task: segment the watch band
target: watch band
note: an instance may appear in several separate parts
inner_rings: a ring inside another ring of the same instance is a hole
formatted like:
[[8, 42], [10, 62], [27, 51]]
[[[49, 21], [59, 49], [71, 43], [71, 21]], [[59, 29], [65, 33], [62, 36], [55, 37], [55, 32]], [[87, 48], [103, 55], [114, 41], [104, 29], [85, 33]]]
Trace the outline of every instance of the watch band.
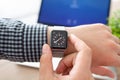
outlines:
[[53, 58], [54, 57], [63, 57], [64, 55], [64, 51], [66, 50], [62, 49], [52, 49]]
[[[52, 49], [53, 57], [63, 57], [64, 55], [64, 53], [65, 49]], [[62, 31], [66, 30], [64, 26], [55, 26], [54, 25], [53, 30], [64, 30]]]
[[54, 26], [53, 30], [66, 30], [64, 26]]

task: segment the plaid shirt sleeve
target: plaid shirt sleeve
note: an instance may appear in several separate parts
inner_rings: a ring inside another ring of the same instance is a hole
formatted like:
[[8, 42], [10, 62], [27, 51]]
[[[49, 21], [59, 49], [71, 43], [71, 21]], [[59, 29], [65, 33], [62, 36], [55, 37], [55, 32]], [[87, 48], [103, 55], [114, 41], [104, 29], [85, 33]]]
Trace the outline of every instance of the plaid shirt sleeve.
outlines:
[[2, 18], [1, 20], [0, 18], [0, 59], [5, 59], [13, 61], [22, 62], [37, 62], [39, 61], [42, 49], [42, 45], [47, 42], [47, 25], [39, 24], [33, 25], [29, 25], [25, 24], [20, 21], [15, 20], [6, 18]]

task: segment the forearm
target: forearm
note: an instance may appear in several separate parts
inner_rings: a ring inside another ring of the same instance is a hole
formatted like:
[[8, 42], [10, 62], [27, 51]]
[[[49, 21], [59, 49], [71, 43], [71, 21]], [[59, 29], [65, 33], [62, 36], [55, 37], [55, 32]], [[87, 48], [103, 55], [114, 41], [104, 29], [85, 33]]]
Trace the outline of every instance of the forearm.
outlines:
[[42, 49], [42, 45], [47, 42], [47, 26], [45, 25], [40, 24], [34, 25], [28, 25], [16, 20], [8, 19], [0, 19], [0, 59], [7, 59], [13, 61], [17, 61], [21, 62], [25, 61], [34, 62], [39, 61]]
[[[33, 25], [29, 25], [25, 24], [20, 21], [19, 21], [12, 19], [0, 19], [0, 59], [7, 59], [7, 60], [23, 62], [25, 61], [32, 62], [38, 62], [42, 53], [42, 45], [46, 43], [50, 44], [50, 35], [51, 31], [55, 28], [53, 27], [41, 24]], [[67, 29], [70, 29], [66, 27], [66, 29], [68, 32], [71, 31]]]

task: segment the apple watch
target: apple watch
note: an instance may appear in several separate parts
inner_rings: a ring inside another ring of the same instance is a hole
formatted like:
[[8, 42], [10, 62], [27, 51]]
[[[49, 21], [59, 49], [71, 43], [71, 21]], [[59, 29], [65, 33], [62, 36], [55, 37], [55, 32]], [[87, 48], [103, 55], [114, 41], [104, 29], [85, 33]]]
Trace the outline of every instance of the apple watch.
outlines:
[[50, 46], [51, 46], [54, 58], [55, 57], [63, 57], [64, 55], [64, 51], [67, 47], [67, 42], [68, 34], [66, 30], [65, 31], [65, 27], [61, 26], [55, 26], [51, 32]]

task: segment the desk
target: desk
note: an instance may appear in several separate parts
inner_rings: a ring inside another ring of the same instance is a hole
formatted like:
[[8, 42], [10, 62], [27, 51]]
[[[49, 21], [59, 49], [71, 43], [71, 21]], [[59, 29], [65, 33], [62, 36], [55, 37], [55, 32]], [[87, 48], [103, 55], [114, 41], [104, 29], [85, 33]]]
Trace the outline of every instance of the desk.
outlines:
[[[5, 60], [0, 60], [0, 80], [39, 80], [39, 69], [37, 68], [33, 68], [20, 65], [17, 65], [16, 63]], [[97, 78], [96, 80], [98, 80]]]
[[0, 80], [39, 80], [39, 69], [35, 68], [32, 68], [18, 65], [13, 62], [8, 61], [4, 60], [0, 60]]

